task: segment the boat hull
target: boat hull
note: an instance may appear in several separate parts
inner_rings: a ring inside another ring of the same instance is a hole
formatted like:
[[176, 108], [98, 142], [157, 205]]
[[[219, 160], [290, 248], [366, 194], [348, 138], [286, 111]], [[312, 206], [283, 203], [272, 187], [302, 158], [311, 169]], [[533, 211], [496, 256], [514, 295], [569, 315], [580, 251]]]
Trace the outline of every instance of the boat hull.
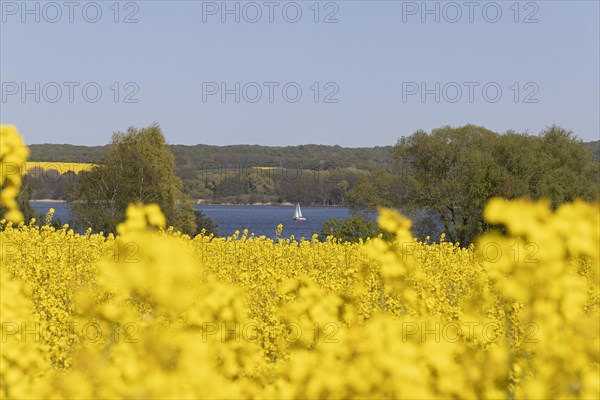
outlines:
[[302, 217], [297, 217], [293, 219], [295, 220], [293, 221], [304, 221], [307, 219]]

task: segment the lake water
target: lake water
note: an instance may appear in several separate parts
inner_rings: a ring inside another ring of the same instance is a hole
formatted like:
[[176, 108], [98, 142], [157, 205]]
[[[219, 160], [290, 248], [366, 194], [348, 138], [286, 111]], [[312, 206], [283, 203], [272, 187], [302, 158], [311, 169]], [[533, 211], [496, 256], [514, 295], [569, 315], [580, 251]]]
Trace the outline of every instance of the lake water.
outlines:
[[[258, 206], [218, 205], [198, 205], [196, 209], [201, 210], [217, 224], [220, 236], [228, 236], [234, 233], [236, 229], [242, 231], [246, 228], [257, 236], [264, 235], [271, 238], [275, 236], [276, 228], [279, 223], [283, 224], [282, 237], [288, 238], [291, 234], [298, 239], [302, 237], [309, 239], [313, 233], [319, 233], [325, 220], [329, 218], [347, 218], [351, 216], [350, 210], [345, 207], [302, 207], [302, 213], [307, 221], [293, 221], [295, 206]], [[38, 213], [46, 213], [51, 208], [55, 208], [55, 217], [60, 218], [63, 223], [69, 223], [69, 206], [65, 203], [32, 201], [31, 203]]]
[[232, 235], [237, 228], [241, 231], [246, 228], [257, 236], [264, 235], [268, 237], [274, 237], [278, 223], [283, 224], [282, 238], [293, 235], [298, 239], [303, 236], [309, 240], [313, 233], [319, 233], [325, 220], [329, 218], [347, 218], [351, 216], [349, 209], [344, 207], [302, 207], [302, 213], [307, 221], [293, 221], [295, 206], [234, 206], [212, 205], [198, 205], [197, 209], [202, 210], [205, 214], [219, 225], [219, 235]]

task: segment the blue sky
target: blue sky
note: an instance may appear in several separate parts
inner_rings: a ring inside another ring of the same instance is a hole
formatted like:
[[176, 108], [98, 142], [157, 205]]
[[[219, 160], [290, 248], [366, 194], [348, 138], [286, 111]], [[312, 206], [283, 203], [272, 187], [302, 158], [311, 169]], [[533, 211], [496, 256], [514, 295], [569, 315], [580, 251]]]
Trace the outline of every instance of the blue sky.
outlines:
[[313, 143], [358, 147], [394, 144], [401, 136], [446, 125], [478, 124], [501, 133], [509, 129], [537, 133], [553, 123], [572, 130], [583, 140], [598, 140], [600, 129], [599, 1], [477, 2], [426, 2], [368, 1], [227, 2], [228, 13], [224, 12], [223, 2], [176, 1], [98, 2], [27, 2], [2, 0], [0, 38], [1, 122], [16, 124], [28, 143], [66, 143], [92, 145], [109, 143], [112, 132], [159, 122], [170, 144], [235, 144], [290, 145]]

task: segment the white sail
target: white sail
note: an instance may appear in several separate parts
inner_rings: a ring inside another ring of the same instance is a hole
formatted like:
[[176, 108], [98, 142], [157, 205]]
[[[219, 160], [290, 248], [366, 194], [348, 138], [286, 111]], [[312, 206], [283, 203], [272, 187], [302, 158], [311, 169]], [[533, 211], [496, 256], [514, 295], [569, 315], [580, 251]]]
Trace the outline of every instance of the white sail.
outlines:
[[295, 213], [294, 218], [302, 218], [302, 214], [301, 211], [300, 206], [298, 203], [295, 210]]

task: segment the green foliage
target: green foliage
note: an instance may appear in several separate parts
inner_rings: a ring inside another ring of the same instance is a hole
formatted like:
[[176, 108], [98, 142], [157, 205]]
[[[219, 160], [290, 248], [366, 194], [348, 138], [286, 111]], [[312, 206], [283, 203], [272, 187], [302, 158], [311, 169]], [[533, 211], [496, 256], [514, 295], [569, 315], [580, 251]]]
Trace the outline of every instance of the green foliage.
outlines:
[[575, 136], [572, 132], [553, 125], [540, 134], [541, 146], [541, 156], [538, 164], [545, 173], [539, 179], [538, 197], [545, 197], [550, 199], [554, 208], [565, 202], [569, 202], [579, 198], [587, 200], [593, 200], [599, 198], [598, 173], [598, 162], [594, 162], [589, 152]]
[[242, 193], [246, 193], [244, 182], [236, 175], [226, 178], [218, 184], [216, 186], [214, 192], [216, 197], [224, 197], [233, 196]]
[[[28, 222], [31, 218], [35, 217], [35, 211], [33, 207], [30, 203], [33, 194], [34, 188], [31, 178], [25, 176], [22, 182], [21, 192], [20, 193], [16, 200], [19, 208], [23, 213], [24, 217], [24, 221]], [[3, 212], [0, 212], [0, 215], [3, 215]]]
[[346, 195], [347, 204], [354, 209], [360, 209], [370, 211], [374, 211], [379, 207], [395, 207], [401, 202], [403, 186], [400, 180], [402, 176], [381, 168], [361, 177], [357, 184]]
[[591, 152], [593, 157], [596, 161], [600, 162], [600, 140], [595, 140], [597, 141], [586, 142], [585, 141], [584, 146]]
[[498, 196], [511, 199], [523, 196], [535, 200], [543, 198], [549, 199], [554, 207], [577, 198], [592, 200], [599, 198], [598, 171], [598, 162], [594, 161], [591, 154], [571, 132], [555, 126], [549, 127], [537, 137], [510, 131], [502, 135], [472, 124], [457, 128], [445, 127], [434, 130], [430, 133], [420, 130], [408, 137], [400, 138], [394, 150], [394, 161], [389, 171], [374, 171], [347, 194], [351, 208], [370, 209], [380, 206], [417, 210], [427, 210], [427, 216], [438, 220], [450, 240], [465, 245], [490, 227], [482, 219], [483, 208], [491, 197]]
[[196, 228], [196, 235], [200, 233], [204, 230], [204, 234], [208, 235], [212, 234], [217, 235], [218, 233], [218, 226], [213, 220], [206, 216], [203, 211], [199, 210], [195, 210], [194, 212]]
[[[39, 226], [48, 225], [58, 229], [62, 228], [64, 222], [60, 220], [60, 218], [55, 217], [50, 219], [47, 214], [41, 213], [37, 213], [35, 209], [31, 204], [31, 202], [38, 179], [30, 175], [25, 175], [22, 182], [21, 190], [16, 200], [19, 208], [23, 212], [24, 218], [24, 222], [29, 225], [34, 217], [36, 222], [33, 225]], [[5, 209], [0, 206], [0, 215], [5, 214]]]
[[[274, 147], [252, 145], [222, 146], [197, 145], [193, 146], [168, 145], [175, 158], [175, 175], [181, 178], [186, 196], [214, 203], [283, 202], [300, 202], [304, 204], [335, 205], [346, 205], [373, 210], [379, 205], [393, 206], [401, 204], [407, 171], [398, 163], [394, 164], [394, 148], [390, 146], [370, 148], [345, 148], [338, 146], [308, 145], [300, 146]], [[43, 144], [31, 146], [31, 161], [91, 162], [96, 164], [108, 155], [110, 145], [93, 147], [66, 145]], [[502, 161], [508, 168], [537, 177], [536, 164], [523, 162], [532, 157], [539, 151], [537, 139], [520, 134], [508, 132], [513, 138], [494, 150], [505, 154]], [[78, 176], [54, 179], [50, 172], [45, 172], [49, 179], [35, 181], [33, 199], [64, 199], [66, 186]], [[512, 193], [529, 193], [530, 183], [519, 179], [507, 180], [503, 189], [512, 198]], [[590, 151], [596, 161], [600, 161], [600, 141], [585, 143], [586, 149]], [[252, 168], [258, 166], [274, 166], [274, 170], [262, 171]], [[547, 186], [552, 186], [552, 182], [547, 182]], [[366, 175], [371, 170], [373, 175]], [[485, 190], [481, 187], [474, 190]]]
[[419, 131], [407, 138], [401, 138], [395, 150], [395, 159], [403, 173], [402, 180], [406, 189], [405, 202], [419, 208], [432, 208], [442, 223], [445, 231], [453, 242], [467, 243], [484, 228], [480, 225], [482, 211], [487, 199], [493, 197], [502, 178], [502, 173], [494, 158], [494, 149], [497, 145], [498, 135], [484, 128], [469, 125], [461, 128], [444, 127], [433, 131], [430, 135], [423, 131]]
[[97, 163], [104, 159], [108, 153], [110, 145], [98, 146], [85, 146], [65, 144], [32, 144], [27, 146], [30, 150], [28, 161], [33, 162], [70, 162], [93, 163]]
[[331, 218], [326, 220], [323, 225], [320, 235], [324, 238], [330, 236], [348, 242], [358, 242], [360, 239], [365, 240], [368, 238], [374, 238], [381, 234], [388, 236], [389, 234], [379, 229], [376, 222], [369, 220], [362, 214], [358, 214], [348, 219], [335, 219]]
[[77, 182], [80, 176], [80, 175], [72, 171], [67, 171], [61, 174], [60, 172], [54, 169], [45, 170], [40, 167], [35, 167], [27, 172], [26, 179], [30, 181], [33, 189], [32, 198], [35, 199], [41, 199], [64, 200], [66, 192], [69, 186]]
[[295, 203], [299, 202], [303, 204], [334, 205], [345, 204], [347, 192], [352, 187], [366, 174], [366, 171], [351, 169], [332, 169], [330, 170], [313, 171], [307, 170], [290, 170], [275, 175], [274, 185], [274, 192], [281, 197], [283, 201]]
[[182, 179], [183, 187], [183, 192], [189, 197], [193, 199], [211, 199], [213, 196], [213, 191], [207, 187], [206, 183], [196, 178], [191, 179]]
[[[225, 169], [229, 168], [246, 169], [256, 166], [271, 166], [292, 169], [299, 168], [303, 169], [318, 170], [350, 167], [367, 170], [375, 169], [391, 160], [392, 152], [392, 146], [378, 146], [371, 148], [347, 148], [339, 146], [317, 145], [316, 144], [280, 147], [252, 145], [214, 146], [201, 144], [192, 146], [184, 145], [168, 145], [175, 158], [175, 163], [178, 168], [188, 168], [192, 170], [199, 171], [210, 169]], [[77, 162], [96, 163], [104, 159], [109, 151], [109, 146], [79, 146], [60, 144], [37, 144], [30, 146], [30, 161]]]
[[195, 203], [192, 199], [184, 198], [176, 204], [174, 216], [174, 220], [173, 225], [181, 231], [186, 233], [190, 235], [194, 235], [196, 233], [197, 229], [195, 214]]
[[115, 133], [106, 156], [97, 166], [88, 171], [81, 172], [79, 181], [69, 189], [67, 197], [76, 226], [81, 228], [90, 227], [107, 232], [115, 232], [117, 224], [124, 219], [126, 209], [129, 203], [140, 202], [145, 204], [154, 203], [160, 206], [169, 224], [185, 233], [193, 234], [195, 230], [195, 222], [193, 214], [193, 207], [186, 203], [182, 193], [181, 180], [174, 175], [174, 160], [159, 126], [155, 124], [141, 130], [131, 127], [124, 133]]
[[[273, 195], [278, 202], [300, 202], [304, 204], [337, 205], [344, 204], [346, 193], [367, 170], [375, 169], [391, 160], [392, 146], [368, 148], [345, 148], [340, 146], [310, 145], [275, 147], [252, 145], [220, 146], [197, 145], [193, 146], [168, 145], [175, 158], [175, 175], [182, 179], [184, 192], [192, 198], [215, 202], [242, 202], [245, 198], [255, 198], [262, 202]], [[108, 155], [111, 146], [97, 146], [93, 147], [66, 145], [42, 144], [31, 146], [30, 161], [53, 161], [98, 163]], [[39, 193], [36, 182], [35, 198], [64, 199], [65, 188], [60, 180], [51, 185], [39, 181]], [[262, 171], [253, 167], [270, 167], [275, 169]]]
[[[21, 183], [21, 188], [16, 200], [18, 207], [23, 214], [25, 223], [28, 223], [32, 218], [36, 217], [35, 211], [30, 203], [33, 193], [34, 189], [31, 177], [25, 176]], [[4, 207], [0, 206], [0, 216], [4, 216], [7, 211], [8, 210]]]
[[[184, 196], [215, 203], [233, 203], [237, 204], [294, 202], [323, 205], [348, 205], [355, 209], [375, 210], [378, 206], [397, 207], [406, 213], [429, 206], [439, 222], [446, 221], [445, 229], [450, 237], [464, 239], [488, 228], [483, 223], [475, 225], [473, 221], [480, 220], [481, 201], [494, 192], [508, 198], [527, 196], [533, 198], [550, 197], [555, 205], [575, 196], [588, 198], [598, 186], [600, 151], [600, 141], [585, 143], [574, 151], [556, 151], [564, 144], [570, 150], [575, 139], [573, 135], [557, 127], [549, 127], [543, 138], [511, 132], [500, 135], [483, 128], [467, 126], [460, 128], [441, 128], [429, 134], [419, 131], [403, 144], [415, 154], [404, 157], [399, 155], [399, 147], [351, 148], [317, 145], [274, 147], [251, 145], [227, 146], [185, 145], [165, 145], [174, 153], [175, 175], [181, 179]], [[44, 144], [31, 146], [30, 161], [99, 162], [108, 156], [111, 146], [82, 146]], [[34, 179], [33, 199], [66, 199], [65, 191], [69, 184], [77, 184], [79, 176], [71, 172], [55, 177], [51, 171], [45, 171], [43, 179]], [[463, 206], [453, 200], [457, 197], [462, 198], [473, 214], [458, 210]], [[423, 186], [413, 182], [414, 174], [426, 178]], [[437, 224], [432, 221], [419, 220], [418, 226]], [[275, 166], [273, 170], [259, 170], [255, 166]], [[422, 135], [434, 137], [427, 141]]]

